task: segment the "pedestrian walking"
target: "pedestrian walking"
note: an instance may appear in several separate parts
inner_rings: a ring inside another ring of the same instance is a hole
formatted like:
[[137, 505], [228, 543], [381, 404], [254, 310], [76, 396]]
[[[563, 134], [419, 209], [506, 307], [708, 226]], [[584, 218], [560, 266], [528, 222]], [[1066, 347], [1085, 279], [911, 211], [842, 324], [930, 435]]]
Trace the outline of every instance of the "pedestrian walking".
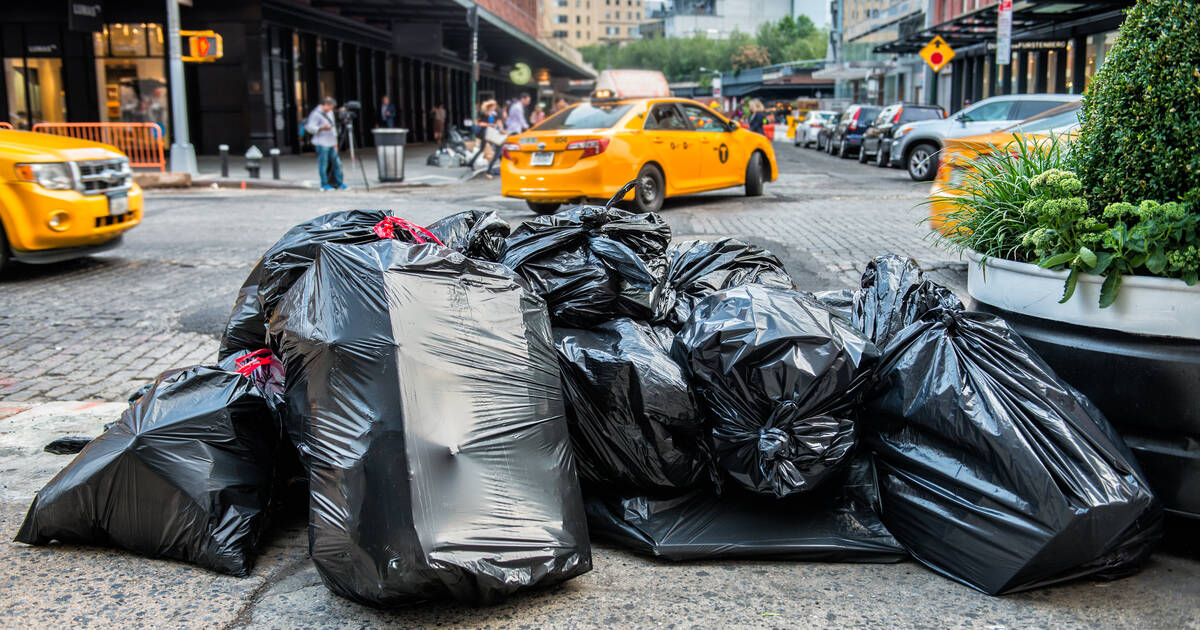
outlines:
[[539, 124], [546, 118], [545, 105], [540, 102], [536, 104], [534, 112], [530, 115], [530, 126], [535, 127]]
[[436, 104], [432, 111], [432, 122], [434, 139], [440, 146], [444, 133], [447, 113], [444, 104]]
[[764, 125], [766, 122], [766, 116], [762, 102], [758, 99], [751, 99], [747, 105], [749, 113], [748, 125], [750, 131], [765, 135]]
[[506, 131], [510, 134], [519, 134], [529, 128], [529, 123], [527, 118], [526, 109], [531, 101], [531, 97], [529, 93], [522, 93], [519, 98], [510, 105], [505, 124]]
[[492, 179], [491, 171], [501, 154], [501, 146], [503, 142], [504, 134], [500, 129], [502, 122], [500, 111], [497, 101], [490, 99], [481, 104], [476, 123], [476, 134], [478, 148], [467, 164], [473, 169], [478, 157], [484, 153], [488, 146], [493, 147], [493, 154], [485, 170], [485, 177]]
[[334, 109], [337, 101], [331, 97], [325, 97], [321, 103], [310, 113], [304, 125], [317, 152], [318, 168], [321, 190], [348, 189], [343, 180], [342, 166], [338, 151], [338, 131]]
[[379, 119], [383, 127], [387, 128], [391, 128], [395, 127], [396, 111], [395, 105], [391, 103], [389, 95], [383, 95], [381, 101]]

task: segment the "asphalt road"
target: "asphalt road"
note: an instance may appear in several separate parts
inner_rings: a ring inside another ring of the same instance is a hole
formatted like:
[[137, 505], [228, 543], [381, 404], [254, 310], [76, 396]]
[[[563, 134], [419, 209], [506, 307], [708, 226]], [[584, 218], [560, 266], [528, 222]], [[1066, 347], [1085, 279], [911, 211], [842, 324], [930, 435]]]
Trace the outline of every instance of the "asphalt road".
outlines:
[[[868, 565], [779, 562], [659, 563], [601, 544], [594, 552], [594, 571], [566, 584], [480, 609], [442, 603], [391, 612], [365, 608], [329, 594], [307, 559], [303, 518], [295, 518], [276, 527], [251, 578], [222, 577], [181, 563], [144, 559], [110, 549], [72, 547], [32, 548], [12, 543], [0, 545], [0, 627], [382, 627], [513, 628], [556, 627], [705, 628], [887, 627], [1005, 628], [1045, 627], [1200, 628], [1200, 562], [1180, 554], [1159, 553], [1140, 575], [1111, 583], [1080, 582], [1002, 598], [987, 597], [937, 576], [916, 563]], [[495, 208], [513, 224], [533, 216], [521, 202], [501, 198], [496, 180], [376, 193], [348, 192], [206, 190], [149, 193], [145, 222], [130, 234], [124, 247], [104, 256], [44, 267], [20, 267], [0, 279], [0, 478], [0, 533], [11, 539], [32, 496], [68, 459], [40, 452], [41, 446], [59, 434], [94, 435], [120, 412], [126, 394], [165, 368], [210, 360], [234, 294], [258, 255], [291, 225], [326, 211], [350, 208], [388, 208], [421, 224], [466, 208]], [[892, 252], [914, 256], [940, 280], [961, 292], [965, 268], [954, 253], [934, 247], [919, 222], [927, 185], [912, 183], [903, 171], [882, 169], [778, 144], [782, 175], [761, 198], [746, 198], [736, 189], [668, 201], [662, 212], [678, 238], [734, 236], [760, 244], [779, 254], [802, 289], [851, 288], [871, 256]]]

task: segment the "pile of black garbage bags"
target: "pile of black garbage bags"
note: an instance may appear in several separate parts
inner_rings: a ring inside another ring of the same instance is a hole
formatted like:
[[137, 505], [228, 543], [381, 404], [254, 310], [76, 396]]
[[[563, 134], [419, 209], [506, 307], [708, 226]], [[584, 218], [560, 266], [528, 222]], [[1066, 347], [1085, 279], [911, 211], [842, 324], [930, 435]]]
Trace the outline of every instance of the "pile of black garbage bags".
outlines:
[[471, 210], [422, 227], [383, 211], [355, 210], [324, 215], [292, 228], [261, 257], [239, 292], [214, 365], [171, 370], [133, 396], [129, 409], [38, 494], [16, 539], [31, 544], [65, 542], [105, 544], [246, 576], [270, 521], [297, 495], [307, 504], [311, 558], [330, 590], [372, 605], [401, 605], [448, 597], [476, 604], [575, 577], [591, 569], [590, 536], [667, 560], [753, 558], [888, 563], [914, 557], [938, 573], [990, 594], [1004, 594], [1084, 576], [1112, 578], [1136, 571], [1161, 537], [1162, 511], [1128, 449], [1093, 404], [1057, 376], [1002, 319], [968, 311], [951, 292], [925, 278], [914, 261], [890, 255], [870, 261], [859, 289], [815, 295], [799, 291], [776, 255], [735, 239], [676, 242], [661, 216], [583, 205], [511, 227], [494, 212]]

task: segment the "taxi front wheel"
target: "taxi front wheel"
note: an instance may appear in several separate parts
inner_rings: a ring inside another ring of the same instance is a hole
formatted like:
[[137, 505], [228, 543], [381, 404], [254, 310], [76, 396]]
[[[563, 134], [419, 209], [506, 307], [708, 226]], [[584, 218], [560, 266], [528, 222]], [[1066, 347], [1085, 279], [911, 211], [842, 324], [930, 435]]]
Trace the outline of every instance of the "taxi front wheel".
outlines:
[[761, 154], [755, 152], [751, 157], [746, 169], [745, 190], [747, 196], [759, 196], [763, 194], [764, 174], [764, 160]]
[[658, 212], [662, 207], [665, 195], [665, 182], [662, 172], [657, 166], [648, 164], [642, 167], [638, 174], [635, 198], [635, 204], [640, 212]]
[[530, 210], [540, 215], [548, 215], [553, 214], [557, 211], [561, 204], [557, 203], [545, 203], [530, 201], [526, 202]]

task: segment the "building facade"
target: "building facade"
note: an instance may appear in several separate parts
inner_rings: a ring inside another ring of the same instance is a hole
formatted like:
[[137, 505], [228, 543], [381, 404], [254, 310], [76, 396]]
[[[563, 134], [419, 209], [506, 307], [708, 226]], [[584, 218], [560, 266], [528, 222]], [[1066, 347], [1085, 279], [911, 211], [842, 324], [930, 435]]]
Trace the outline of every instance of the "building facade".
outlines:
[[954, 60], [929, 81], [926, 99], [954, 112], [967, 104], [995, 95], [1019, 93], [1082, 93], [1115, 41], [1118, 29], [1132, 0], [1093, 0], [1089, 2], [1063, 2], [1056, 0], [1019, 0], [1013, 3], [1012, 54], [1002, 65], [997, 58], [997, 0], [929, 0], [930, 25], [907, 35], [901, 33], [893, 40], [881, 43], [872, 50], [880, 54], [910, 54], [920, 49], [935, 35], [943, 37], [956, 52]]
[[921, 30], [928, 21], [929, 0], [833, 0], [830, 13], [834, 18], [830, 47], [833, 64], [817, 76], [837, 80], [836, 96], [849, 102], [881, 104], [900, 101], [917, 102], [924, 100], [927, 76], [923, 60], [911, 52], [903, 54], [876, 52], [880, 44], [891, 42]]
[[541, 38], [549, 40], [564, 42], [572, 48], [595, 44], [620, 43], [641, 38], [641, 25], [649, 20], [645, 17], [646, 10], [642, 0], [541, 0]]
[[676, 0], [664, 11], [662, 31], [666, 37], [687, 37], [702, 35], [712, 39], [727, 39], [734, 31], [750, 34], [755, 33], [761, 24], [780, 20], [784, 17], [793, 15], [794, 8], [791, 0]]
[[[369, 145], [381, 97], [388, 94], [399, 110], [397, 125], [410, 129], [410, 142], [432, 140], [432, 107], [444, 104], [452, 123], [470, 117], [470, 32], [465, 4], [454, 0], [397, 0], [386, 5], [356, 0], [205, 0], [180, 9], [183, 29], [214, 30], [224, 38], [224, 57], [211, 63], [187, 63], [184, 76], [190, 134], [199, 153], [215, 153], [221, 143], [240, 153], [251, 145], [297, 152], [307, 149], [300, 121], [325, 96], [363, 104], [357, 126], [358, 142]], [[75, 0], [8, 7], [1, 29], [0, 118], [21, 129], [40, 122], [152, 122], [161, 126], [168, 141], [173, 134], [166, 57], [165, 6], [161, 0], [85, 1], [97, 16], [87, 22], [68, 17]], [[479, 3], [480, 97], [510, 98], [527, 88], [511, 83], [508, 70], [519, 61], [563, 80], [591, 77], [593, 72], [554, 53], [537, 40], [537, 0], [483, 0]]]

